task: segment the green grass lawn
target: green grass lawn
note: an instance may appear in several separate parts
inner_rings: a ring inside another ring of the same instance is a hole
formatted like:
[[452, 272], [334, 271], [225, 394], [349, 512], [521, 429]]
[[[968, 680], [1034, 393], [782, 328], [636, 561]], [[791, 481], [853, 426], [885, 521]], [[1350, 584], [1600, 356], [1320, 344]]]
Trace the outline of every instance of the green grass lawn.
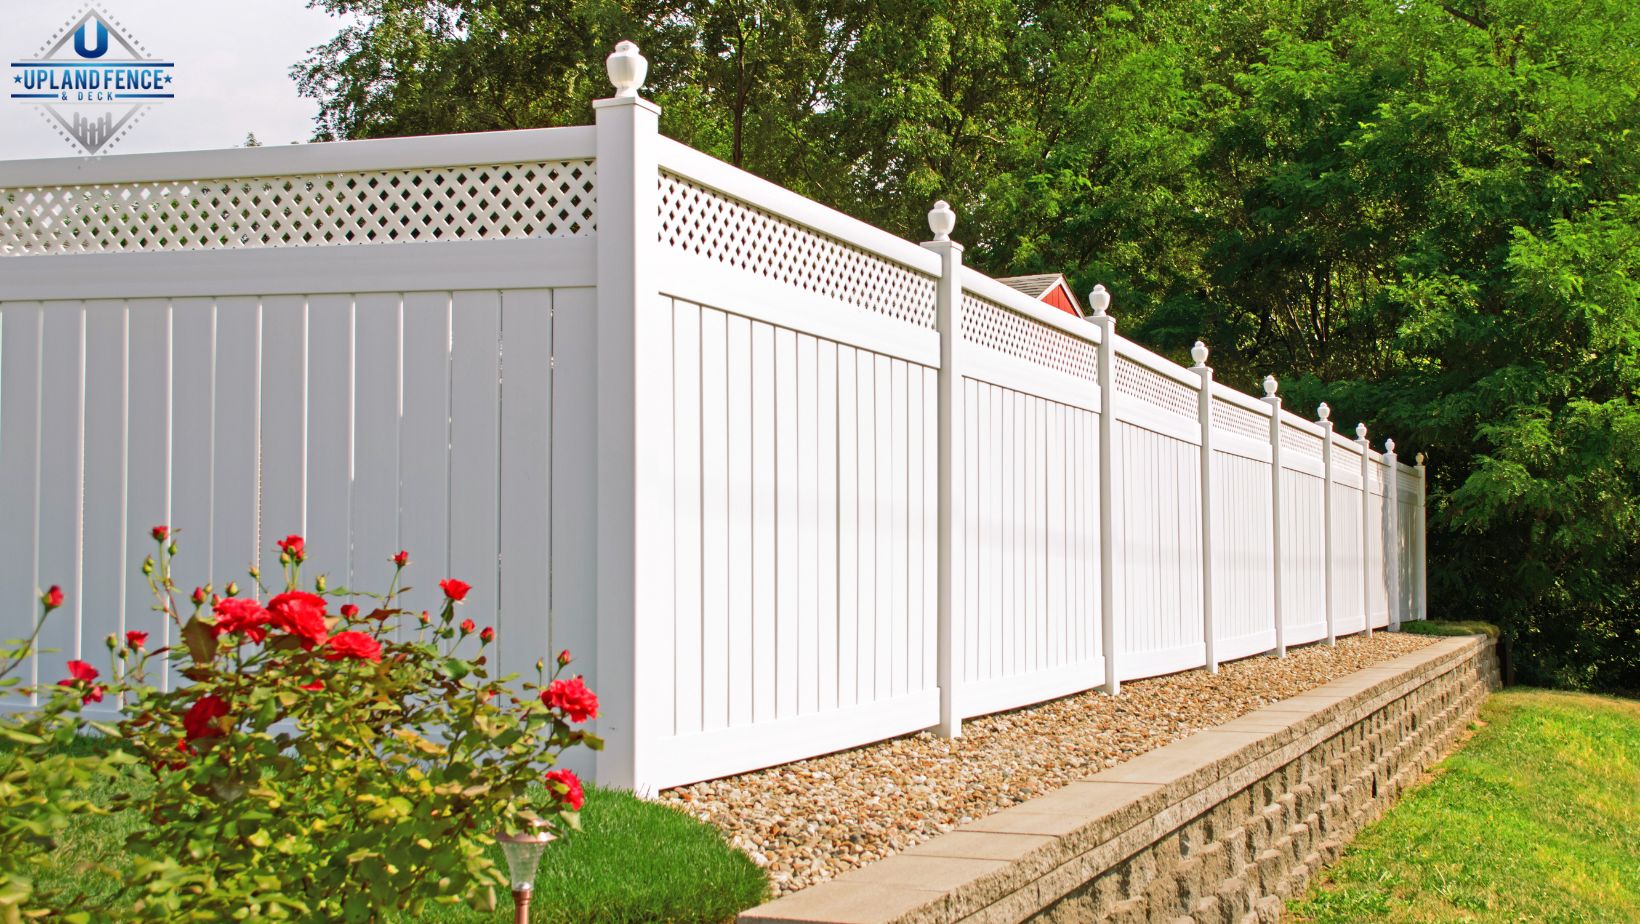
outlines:
[[1338, 863], [1288, 909], [1295, 920], [1310, 922], [1640, 922], [1640, 701], [1517, 688], [1496, 694], [1484, 702], [1475, 736], [1433, 771], [1431, 780], [1409, 791], [1393, 809], [1359, 835]]
[[1412, 634], [1431, 636], [1459, 636], [1483, 634], [1495, 639], [1499, 636], [1499, 629], [1491, 623], [1475, 620], [1460, 621], [1436, 620], [1418, 620], [1400, 623], [1400, 631]]
[[[555, 924], [721, 924], [768, 896], [767, 876], [746, 855], [730, 847], [716, 829], [667, 806], [634, 798], [630, 793], [587, 787], [581, 834], [555, 842], [547, 849], [534, 890], [531, 921]], [[125, 836], [140, 820], [128, 815], [111, 814], [84, 818], [59, 842], [56, 866], [43, 878], [61, 884], [75, 883], [86, 895], [106, 895], [115, 887], [112, 878], [96, 874], [94, 864], [115, 862]], [[486, 915], [461, 907], [442, 907], [420, 920], [440, 924], [513, 921], [511, 895], [498, 891], [498, 912]], [[121, 778], [103, 781], [91, 795], [101, 802], [131, 784]], [[94, 740], [82, 739], [77, 747], [98, 747]]]

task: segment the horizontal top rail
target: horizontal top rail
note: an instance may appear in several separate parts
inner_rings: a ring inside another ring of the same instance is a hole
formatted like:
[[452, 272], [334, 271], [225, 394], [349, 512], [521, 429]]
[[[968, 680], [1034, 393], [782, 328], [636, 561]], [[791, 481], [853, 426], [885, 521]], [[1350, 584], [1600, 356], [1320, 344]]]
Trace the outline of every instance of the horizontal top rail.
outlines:
[[1231, 403], [1247, 411], [1267, 417], [1271, 416], [1271, 406], [1267, 403], [1237, 390], [1225, 384], [1215, 381], [1212, 388], [1212, 397]]
[[1192, 389], [1199, 389], [1200, 381], [1198, 376], [1176, 363], [1126, 338], [1118, 336], [1115, 347], [1117, 354], [1165, 376]]
[[929, 276], [938, 276], [941, 268], [940, 258], [922, 247], [779, 186], [671, 139], [661, 137], [658, 162], [661, 169], [729, 197], [793, 222], [814, 231]]
[[0, 188], [84, 185], [303, 175], [491, 164], [590, 159], [596, 154], [594, 128], [590, 126], [569, 127], [226, 149], [168, 153], [73, 157], [0, 161]]

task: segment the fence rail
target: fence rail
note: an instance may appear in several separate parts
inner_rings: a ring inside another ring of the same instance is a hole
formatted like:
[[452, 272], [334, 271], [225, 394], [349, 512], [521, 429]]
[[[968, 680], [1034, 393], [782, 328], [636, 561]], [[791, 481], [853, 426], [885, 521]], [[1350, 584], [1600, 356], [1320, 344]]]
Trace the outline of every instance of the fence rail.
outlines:
[[1259, 399], [1216, 383], [1201, 344], [1186, 369], [1120, 336], [1102, 291], [1090, 320], [1073, 319], [965, 266], [944, 204], [929, 215], [935, 238], [919, 247], [658, 136], [656, 107], [632, 95], [598, 102], [595, 127], [241, 151], [0, 164], [0, 518], [13, 525], [0, 535], [0, 626], [19, 629], [39, 584], [64, 583], [72, 602], [44, 641], [70, 658], [128, 627], [165, 632], [137, 594], [131, 538], [160, 521], [185, 530], [183, 568], [223, 581], [257, 562], [273, 536], [302, 530], [331, 580], [369, 588], [394, 550], [409, 547], [423, 586], [451, 572], [477, 585], [465, 614], [498, 628], [503, 668], [521, 670], [552, 649], [572, 648], [603, 697], [601, 781], [646, 790], [766, 766], [926, 728], [959, 735], [964, 719], [1072, 693], [1385, 627], [1424, 616], [1423, 470], [1334, 430], [1325, 405], [1315, 421], [1283, 409], [1273, 378]]

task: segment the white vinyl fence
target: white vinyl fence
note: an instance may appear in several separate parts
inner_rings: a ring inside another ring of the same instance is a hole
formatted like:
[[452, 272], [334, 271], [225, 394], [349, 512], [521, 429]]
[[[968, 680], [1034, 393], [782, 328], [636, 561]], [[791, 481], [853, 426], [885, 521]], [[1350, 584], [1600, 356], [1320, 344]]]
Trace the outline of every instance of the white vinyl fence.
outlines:
[[475, 585], [463, 614], [498, 628], [502, 669], [515, 672], [568, 647], [603, 700], [598, 779], [646, 791], [828, 752], [924, 728], [959, 735], [962, 719], [1136, 678], [1202, 666], [1423, 618], [1423, 472], [1331, 427], [1283, 410], [1272, 378], [1258, 400], [1215, 383], [1202, 345], [1187, 370], [1119, 336], [1101, 290], [1092, 320], [1077, 320], [965, 267], [943, 202], [929, 216], [935, 239], [919, 246], [884, 233], [657, 135], [657, 110], [622, 81], [590, 127], [206, 152], [0, 163], [0, 522], [0, 635], [22, 635], [41, 585], [63, 584], [70, 602], [48, 625], [31, 677], [49, 682], [67, 657], [96, 654], [106, 633], [143, 628], [168, 641], [137, 570], [152, 524], [181, 529], [185, 578], [223, 582], [268, 559], [275, 538], [301, 532], [330, 583], [379, 590], [398, 548], [409, 549], [418, 588], [451, 574]]

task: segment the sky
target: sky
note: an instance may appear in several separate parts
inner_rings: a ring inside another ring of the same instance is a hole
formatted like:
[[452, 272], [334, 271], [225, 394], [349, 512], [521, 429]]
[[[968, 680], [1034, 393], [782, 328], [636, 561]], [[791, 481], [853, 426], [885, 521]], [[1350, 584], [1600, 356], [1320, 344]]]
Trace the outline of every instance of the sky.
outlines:
[[[287, 71], [312, 47], [334, 37], [343, 21], [307, 7], [305, 0], [93, 0], [0, 0], [0, 57], [5, 63], [32, 58], [91, 5], [109, 16], [151, 55], [175, 63], [176, 99], [149, 108], [127, 134], [106, 152], [118, 154], [231, 147], [242, 144], [248, 132], [267, 145], [309, 140], [317, 104], [301, 97]], [[81, 155], [51, 125], [38, 107], [8, 96], [0, 97], [0, 160]]]

